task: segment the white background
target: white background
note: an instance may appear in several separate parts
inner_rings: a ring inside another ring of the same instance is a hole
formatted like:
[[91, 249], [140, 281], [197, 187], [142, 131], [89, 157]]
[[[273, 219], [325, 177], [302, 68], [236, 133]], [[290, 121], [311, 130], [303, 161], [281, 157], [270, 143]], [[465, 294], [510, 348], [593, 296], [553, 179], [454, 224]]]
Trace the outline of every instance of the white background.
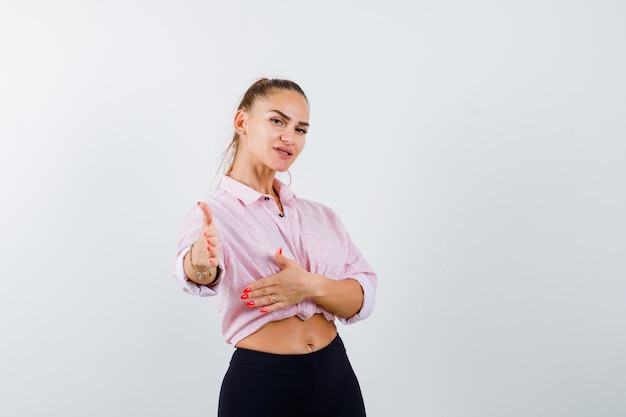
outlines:
[[370, 416], [487, 417], [626, 416], [626, 101], [626, 4], [622, 1], [231, 1], [0, 1], [0, 341], [0, 416], [215, 416], [219, 387], [233, 349], [222, 340], [214, 299], [193, 298], [180, 291], [169, 272], [179, 220], [190, 207], [213, 190], [218, 162], [232, 132], [231, 122], [239, 97], [260, 76], [287, 77], [299, 83], [310, 97], [312, 127], [304, 153], [292, 170], [294, 191], [335, 208], [380, 278], [375, 314], [365, 322], [339, 328], [360, 381]]

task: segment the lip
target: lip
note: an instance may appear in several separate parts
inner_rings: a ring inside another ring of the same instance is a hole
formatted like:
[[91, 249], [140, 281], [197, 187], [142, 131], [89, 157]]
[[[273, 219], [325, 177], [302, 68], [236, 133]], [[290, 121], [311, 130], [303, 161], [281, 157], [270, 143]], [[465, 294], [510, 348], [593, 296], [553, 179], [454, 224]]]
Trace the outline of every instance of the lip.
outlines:
[[275, 147], [273, 148], [280, 157], [284, 159], [288, 159], [292, 157], [293, 156], [293, 152], [289, 149], [285, 147], [279, 146], [280, 147]]

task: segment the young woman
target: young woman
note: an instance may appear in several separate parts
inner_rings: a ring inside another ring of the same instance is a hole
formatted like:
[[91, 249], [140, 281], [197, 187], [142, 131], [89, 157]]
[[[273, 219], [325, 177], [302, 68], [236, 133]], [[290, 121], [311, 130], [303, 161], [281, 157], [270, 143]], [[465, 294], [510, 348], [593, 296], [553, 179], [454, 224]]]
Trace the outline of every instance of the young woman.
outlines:
[[295, 82], [278, 79], [260, 79], [247, 90], [234, 117], [234, 136], [227, 150], [228, 168], [220, 183], [219, 190], [205, 202], [200, 202], [183, 219], [178, 237], [178, 250], [173, 271], [185, 292], [200, 296], [216, 295], [225, 340], [236, 347], [220, 393], [218, 416], [224, 417], [278, 416], [365, 416], [365, 410], [360, 388], [335, 325], [335, 320], [350, 325], [367, 317], [373, 312], [376, 284], [376, 275], [353, 243], [337, 215], [325, 205], [299, 198], [284, 184], [275, 178], [275, 173], [287, 171], [303, 150], [309, 123], [309, 104], [304, 92]]

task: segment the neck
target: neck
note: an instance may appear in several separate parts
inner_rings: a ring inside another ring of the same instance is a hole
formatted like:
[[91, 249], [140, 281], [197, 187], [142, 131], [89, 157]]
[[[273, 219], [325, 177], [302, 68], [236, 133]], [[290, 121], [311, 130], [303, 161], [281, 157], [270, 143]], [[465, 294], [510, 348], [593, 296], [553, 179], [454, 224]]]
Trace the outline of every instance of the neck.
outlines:
[[266, 167], [256, 169], [252, 167], [243, 168], [235, 164], [230, 172], [229, 176], [239, 182], [263, 194], [276, 194], [273, 188], [275, 173], [276, 172]]

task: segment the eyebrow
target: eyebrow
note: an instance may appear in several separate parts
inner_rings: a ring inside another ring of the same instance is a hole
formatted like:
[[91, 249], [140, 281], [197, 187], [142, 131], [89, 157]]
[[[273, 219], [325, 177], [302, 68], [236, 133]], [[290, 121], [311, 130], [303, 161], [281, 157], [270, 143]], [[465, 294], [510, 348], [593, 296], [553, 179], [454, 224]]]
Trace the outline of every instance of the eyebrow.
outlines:
[[[274, 109], [270, 110], [270, 111], [278, 113], [279, 115], [288, 121], [291, 121], [292, 119], [284, 113], [278, 110]], [[300, 121], [296, 124], [309, 127], [310, 126], [308, 122], [307, 122]]]

